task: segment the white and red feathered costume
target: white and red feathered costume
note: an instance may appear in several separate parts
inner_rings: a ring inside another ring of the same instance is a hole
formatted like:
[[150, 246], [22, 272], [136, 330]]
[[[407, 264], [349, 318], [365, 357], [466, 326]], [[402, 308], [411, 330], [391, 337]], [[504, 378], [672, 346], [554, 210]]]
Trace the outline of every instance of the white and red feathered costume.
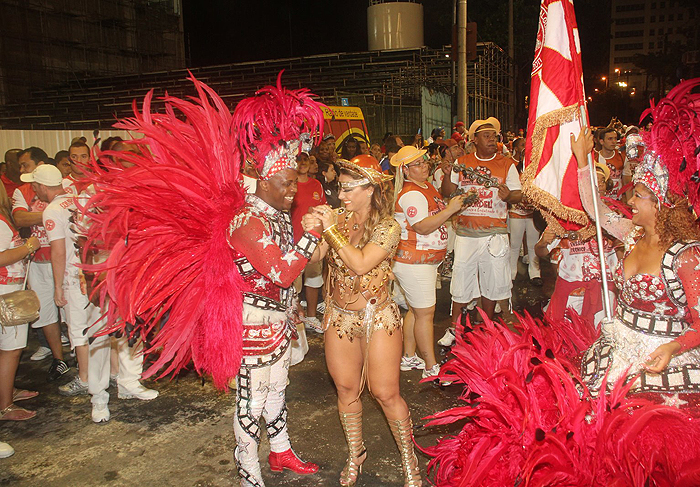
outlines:
[[[521, 316], [515, 330], [486, 320], [484, 328], [464, 334], [465, 325], [458, 325], [454, 358], [443, 366], [440, 377], [464, 384], [463, 405], [430, 416], [430, 424], [446, 424], [468, 419], [457, 436], [446, 437], [424, 451], [432, 457], [429, 465], [438, 486], [522, 486], [690, 487], [700, 485], [700, 291], [700, 242], [678, 242], [671, 245], [661, 259], [661, 275], [638, 274], [625, 279], [621, 266], [614, 272], [620, 293], [615, 320], [606, 320], [599, 331], [584, 320], [541, 322]], [[655, 128], [644, 137], [647, 144], [644, 162], [637, 169], [635, 180], [653, 191], [660, 205], [672, 206], [669, 195], [687, 198], [689, 206], [698, 208], [700, 195], [700, 94], [692, 92], [700, 85], [700, 78], [679, 84], [651, 112]], [[656, 347], [673, 340], [682, 346], [662, 373], [652, 374], [642, 366]], [[636, 235], [618, 214], [603, 207], [601, 224], [633, 246]], [[590, 185], [579, 184], [584, 202], [592, 198]], [[579, 171], [579, 183], [588, 182], [588, 168]]]
[[308, 91], [283, 89], [279, 75], [276, 86], [268, 86], [238, 104], [233, 115], [212, 89], [191, 77], [198, 95], [187, 100], [164, 96], [165, 111], [151, 111], [152, 92], [146, 96], [141, 113], [134, 104], [134, 117], [119, 121], [117, 127], [144, 135], [130, 142], [141, 149], [130, 152], [106, 151], [94, 162], [88, 180], [98, 189], [85, 208], [95, 223], [89, 227], [87, 251], [109, 251], [109, 257], [104, 263], [84, 267], [107, 276], [97, 287], [101, 299], [111, 298], [106, 324], [100, 333], [122, 330], [131, 338], [139, 335], [147, 341], [146, 354], [156, 352], [156, 360], [144, 376], [173, 373], [193, 362], [197, 372], [211, 374], [215, 385], [223, 390], [236, 378], [237, 408], [234, 430], [237, 441], [235, 456], [243, 486], [263, 487], [257, 450], [260, 439], [259, 418], [264, 416], [271, 447], [270, 465], [273, 470], [288, 468], [298, 473], [314, 473], [319, 467], [299, 460], [291, 449], [287, 429], [286, 389], [290, 338], [295, 331], [292, 281], [300, 274], [320, 238], [307, 232], [295, 243], [288, 213], [273, 208], [258, 195], [245, 195], [239, 171], [246, 160], [254, 162], [263, 181], [283, 170], [296, 168], [296, 156], [318, 138], [323, 121], [321, 106]]

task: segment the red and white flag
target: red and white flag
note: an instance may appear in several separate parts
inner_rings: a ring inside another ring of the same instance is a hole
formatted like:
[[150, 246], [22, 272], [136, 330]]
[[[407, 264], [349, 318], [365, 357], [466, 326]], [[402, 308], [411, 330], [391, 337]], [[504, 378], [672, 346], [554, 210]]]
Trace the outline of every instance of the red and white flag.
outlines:
[[525, 168], [523, 176], [523, 193], [531, 203], [538, 207], [548, 221], [560, 235], [572, 230], [580, 230], [580, 237], [586, 238], [595, 232], [579, 198], [577, 182], [577, 164], [571, 150], [570, 134], [578, 135], [580, 131], [580, 106], [584, 105], [585, 96], [583, 82], [580, 45], [574, 10], [573, 0], [542, 0], [532, 73], [528, 128], [525, 153]]

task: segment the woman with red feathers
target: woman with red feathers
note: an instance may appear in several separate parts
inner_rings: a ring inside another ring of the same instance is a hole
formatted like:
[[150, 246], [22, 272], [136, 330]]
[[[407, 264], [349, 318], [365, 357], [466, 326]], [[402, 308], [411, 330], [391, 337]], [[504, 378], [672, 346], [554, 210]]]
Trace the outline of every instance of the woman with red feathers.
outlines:
[[[700, 78], [681, 83], [642, 116], [652, 115], [654, 127], [642, 137], [647, 150], [636, 172], [631, 221], [602, 206], [601, 226], [625, 243], [627, 253], [613, 274], [619, 292], [615, 319], [604, 322], [596, 341], [596, 331], [579, 320], [544, 324], [523, 316], [516, 331], [487, 321], [485, 328], [468, 334], [468, 343], [458, 327], [454, 358], [443, 367], [441, 375], [466, 384], [462, 398], [469, 404], [433, 415], [429, 424], [444, 424], [470, 418], [456, 437], [442, 438], [437, 445], [424, 450], [433, 457], [428, 467], [435, 472], [436, 485], [447, 486], [612, 486], [700, 486], [700, 266], [700, 231], [693, 210], [700, 202], [700, 94], [692, 92], [700, 85]], [[579, 190], [585, 207], [591, 215], [593, 200], [586, 159], [593, 142], [589, 129], [571, 143], [579, 166]], [[586, 348], [579, 372], [573, 361]]]

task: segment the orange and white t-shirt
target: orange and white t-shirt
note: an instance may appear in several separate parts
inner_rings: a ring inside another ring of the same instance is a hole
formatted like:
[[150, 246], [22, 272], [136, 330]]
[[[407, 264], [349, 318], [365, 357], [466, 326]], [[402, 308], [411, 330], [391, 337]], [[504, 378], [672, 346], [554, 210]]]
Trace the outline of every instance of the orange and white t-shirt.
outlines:
[[446, 225], [442, 225], [437, 229], [426, 235], [422, 235], [415, 232], [413, 225], [443, 210], [445, 205], [440, 195], [434, 187], [428, 183], [422, 186], [410, 181], [406, 181], [396, 201], [394, 218], [399, 223], [401, 230], [401, 239], [398, 245], [394, 260], [398, 262], [410, 264], [438, 264], [445, 258], [448, 236]]
[[[474, 189], [478, 192], [479, 198], [477, 203], [464, 209], [453, 222], [457, 235], [469, 237], [481, 237], [496, 234], [508, 234], [507, 226], [508, 208], [507, 203], [498, 197], [498, 187], [486, 187], [467, 178], [460, 172], [452, 171], [450, 181], [465, 192]], [[475, 168], [478, 173], [493, 178], [506, 185], [512, 191], [521, 190], [521, 184], [517, 170], [512, 159], [497, 153], [491, 159], [481, 160], [473, 153], [461, 157], [457, 160], [457, 164], [463, 164], [467, 167]]]
[[[25, 183], [19, 187], [15, 191], [12, 198], [12, 214], [15, 215], [19, 211], [42, 212], [47, 207], [47, 203], [41, 201], [36, 195], [30, 183]], [[50, 261], [50, 247], [47, 235], [43, 225], [31, 225], [31, 235], [36, 237], [39, 240], [41, 247], [36, 253], [33, 260], [36, 262], [46, 262]]]
[[622, 187], [622, 174], [624, 166], [624, 159], [622, 154], [617, 150], [615, 150], [613, 156], [606, 158], [601, 153], [594, 150], [593, 157], [596, 163], [606, 164], [610, 171], [610, 178], [613, 183], [612, 189], [605, 195], [620, 200], [619, 191]]

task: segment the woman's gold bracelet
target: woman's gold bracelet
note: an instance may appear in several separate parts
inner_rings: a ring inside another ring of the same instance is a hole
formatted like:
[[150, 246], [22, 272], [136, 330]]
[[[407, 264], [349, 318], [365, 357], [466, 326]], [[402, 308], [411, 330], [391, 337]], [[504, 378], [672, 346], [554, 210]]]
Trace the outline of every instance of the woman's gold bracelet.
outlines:
[[24, 245], [27, 248], [28, 252], [29, 255], [33, 254], [37, 249], [28, 241], [26, 241]]
[[348, 238], [342, 233], [341, 233], [336, 224], [334, 224], [326, 229], [323, 233], [324, 240], [337, 252], [342, 248], [349, 244]]

